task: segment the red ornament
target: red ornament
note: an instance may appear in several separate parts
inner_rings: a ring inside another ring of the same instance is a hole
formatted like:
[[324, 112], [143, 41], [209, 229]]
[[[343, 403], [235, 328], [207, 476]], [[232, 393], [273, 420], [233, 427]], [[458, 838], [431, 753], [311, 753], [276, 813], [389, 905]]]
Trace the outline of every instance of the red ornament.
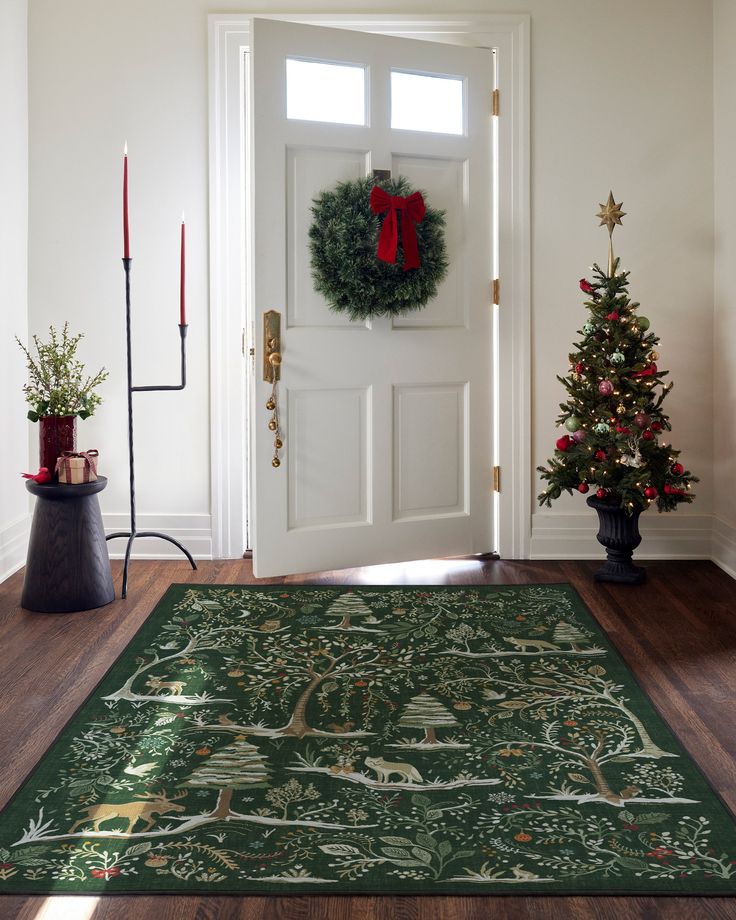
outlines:
[[634, 422], [636, 426], [642, 429], [646, 428], [650, 425], [651, 421], [650, 417], [644, 412], [637, 412], [634, 417]]
[[591, 284], [584, 278], [581, 278], [579, 282], [580, 289], [585, 293], [595, 295], [595, 291]]
[[684, 472], [684, 467], [677, 461], [671, 468], [673, 475], [677, 476], [681, 476]]
[[614, 311], [606, 315], [606, 319], [612, 321], [616, 321], [620, 318], [618, 312]]
[[585, 494], [589, 491], [589, 485], [585, 482], [581, 482], [577, 487], [577, 489], [580, 493]]
[[423, 220], [426, 210], [424, 201], [420, 192], [415, 192], [408, 196], [391, 196], [379, 186], [374, 186], [370, 194], [369, 204], [374, 214], [386, 213], [379, 238], [377, 250], [377, 258], [388, 263], [396, 263], [398, 237], [398, 212], [401, 211], [402, 239], [404, 253], [403, 270], [421, 267], [415, 224]]
[[575, 442], [569, 435], [565, 435], [556, 440], [556, 445], [557, 449], [563, 452], [567, 451]]
[[654, 433], [650, 430], [643, 431], [641, 436], [643, 440], [652, 441], [655, 437]]
[[606, 459], [606, 452], [600, 449], [595, 452], [594, 456], [596, 460], [602, 461]]
[[585, 372], [585, 366], [581, 363], [576, 363], [574, 367], [574, 369], [575, 373], [579, 375]]
[[603, 488], [598, 488], [596, 492], [596, 495], [598, 499], [602, 499], [606, 498], [607, 494], [606, 490]]
[[645, 497], [650, 500], [656, 499], [658, 492], [656, 488], [652, 486], [648, 486], [644, 491]]
[[650, 426], [652, 430], [658, 432], [662, 430], [662, 425], [660, 422], [654, 421], [656, 422], [652, 422], [651, 426]]
[[639, 378], [652, 376], [657, 373], [657, 366], [654, 362], [645, 369], [640, 371], [633, 372], [631, 376]]
[[609, 396], [613, 393], [614, 389], [613, 383], [609, 379], [605, 379], [599, 382], [598, 389], [599, 393], [604, 396]]
[[616, 432], [620, 434], [627, 434], [631, 433], [629, 428], [625, 426], [617, 425], [616, 428]]
[[675, 497], [681, 497], [686, 496], [687, 492], [685, 490], [679, 489], [667, 483], [664, 487], [664, 493], [670, 496]]

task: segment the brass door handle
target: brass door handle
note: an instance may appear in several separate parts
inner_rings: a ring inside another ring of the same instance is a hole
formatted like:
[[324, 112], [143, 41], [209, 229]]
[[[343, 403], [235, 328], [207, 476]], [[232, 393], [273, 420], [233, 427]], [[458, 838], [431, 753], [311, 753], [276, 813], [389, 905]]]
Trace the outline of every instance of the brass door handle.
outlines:
[[263, 317], [263, 380], [272, 383], [272, 392], [266, 404], [267, 410], [273, 414], [268, 423], [268, 428], [274, 435], [274, 455], [272, 459], [272, 466], [277, 469], [281, 463], [279, 452], [283, 446], [283, 439], [280, 427], [277, 385], [280, 378], [280, 372], [282, 361], [282, 355], [280, 349], [280, 340], [281, 316], [278, 311], [267, 311]]

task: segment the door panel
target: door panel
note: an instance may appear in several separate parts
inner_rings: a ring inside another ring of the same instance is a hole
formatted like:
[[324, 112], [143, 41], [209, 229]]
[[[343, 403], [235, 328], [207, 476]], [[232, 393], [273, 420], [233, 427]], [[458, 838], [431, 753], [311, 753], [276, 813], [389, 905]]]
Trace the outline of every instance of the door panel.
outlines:
[[[490, 51], [254, 19], [251, 92], [252, 132], [253, 300], [257, 343], [264, 310], [282, 311], [281, 370], [278, 397], [284, 444], [280, 468], [272, 468], [273, 433], [267, 429], [270, 385], [258, 379], [254, 388], [252, 474], [254, 571], [258, 577], [445, 555], [486, 552], [492, 549], [491, 450], [491, 119], [492, 64]], [[372, 168], [390, 169], [426, 192], [430, 205], [446, 210], [450, 271], [435, 300], [410, 316], [352, 323], [331, 311], [312, 287], [308, 243], [312, 198], [338, 181], [369, 174]], [[366, 71], [366, 125], [340, 124], [287, 118], [287, 59], [358, 65]], [[462, 81], [464, 133], [444, 134], [391, 128], [391, 69], [424, 74], [446, 74]]]
[[[287, 439], [290, 445], [289, 500], [289, 530], [351, 524], [369, 524], [369, 494], [370, 440], [369, 429], [370, 407], [370, 389], [358, 388], [307, 390], [289, 390]], [[340, 449], [336, 451], [333, 431], [335, 419], [340, 419]]]
[[446, 228], [445, 235], [449, 264], [447, 276], [440, 286], [436, 297], [421, 310], [393, 318], [392, 323], [394, 328], [419, 328], [457, 326], [467, 326], [468, 305], [464, 282], [467, 273], [465, 263], [465, 225], [467, 213], [467, 185], [468, 165], [467, 161], [444, 158], [394, 156], [392, 162], [393, 174], [407, 176], [415, 186], [426, 192], [434, 207], [445, 211]]
[[439, 517], [468, 515], [467, 436], [467, 383], [456, 384], [396, 386], [394, 390], [394, 520], [424, 520], [428, 522]]
[[287, 299], [287, 326], [348, 326], [365, 327], [365, 323], [353, 322], [343, 315], [331, 311], [323, 298], [315, 291], [312, 283], [308, 232], [312, 221], [311, 205], [314, 198], [321, 190], [339, 181], [352, 180], [367, 175], [369, 152], [324, 148], [300, 148], [287, 149], [287, 236], [288, 240], [287, 259], [288, 284]]

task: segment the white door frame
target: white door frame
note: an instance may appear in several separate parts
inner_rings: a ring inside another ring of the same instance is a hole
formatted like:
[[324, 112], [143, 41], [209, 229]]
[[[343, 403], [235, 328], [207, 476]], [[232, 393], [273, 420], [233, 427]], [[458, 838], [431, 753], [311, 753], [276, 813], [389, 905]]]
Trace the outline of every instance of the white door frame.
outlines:
[[[528, 558], [531, 526], [530, 373], [530, 137], [529, 15], [447, 15], [431, 16], [335, 14], [257, 14], [269, 18], [497, 49], [497, 77], [501, 103], [500, 127], [497, 133], [499, 170], [495, 178], [494, 198], [498, 203], [499, 276], [501, 280], [501, 304], [497, 311], [494, 364], [494, 462], [502, 468], [501, 492], [496, 495], [496, 549], [503, 558]], [[246, 297], [248, 285], [245, 153], [248, 147], [245, 107], [247, 96], [245, 56], [250, 46], [251, 15], [209, 15], [210, 295], [210, 388], [212, 549], [214, 558], [237, 558], [242, 555], [246, 528], [248, 415], [246, 360], [252, 332], [246, 328]]]

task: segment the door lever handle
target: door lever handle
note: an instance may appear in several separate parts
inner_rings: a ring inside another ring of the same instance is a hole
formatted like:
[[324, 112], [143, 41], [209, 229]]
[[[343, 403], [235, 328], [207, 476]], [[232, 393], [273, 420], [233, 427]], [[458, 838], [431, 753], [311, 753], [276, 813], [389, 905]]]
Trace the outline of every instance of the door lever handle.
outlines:
[[268, 428], [274, 435], [274, 455], [272, 459], [272, 466], [277, 469], [281, 463], [279, 452], [283, 446], [283, 440], [280, 425], [277, 386], [281, 373], [282, 356], [280, 349], [280, 313], [276, 311], [267, 311], [263, 317], [263, 339], [264, 343], [263, 380], [272, 383], [271, 395], [266, 403], [267, 410], [273, 414], [268, 423]]

